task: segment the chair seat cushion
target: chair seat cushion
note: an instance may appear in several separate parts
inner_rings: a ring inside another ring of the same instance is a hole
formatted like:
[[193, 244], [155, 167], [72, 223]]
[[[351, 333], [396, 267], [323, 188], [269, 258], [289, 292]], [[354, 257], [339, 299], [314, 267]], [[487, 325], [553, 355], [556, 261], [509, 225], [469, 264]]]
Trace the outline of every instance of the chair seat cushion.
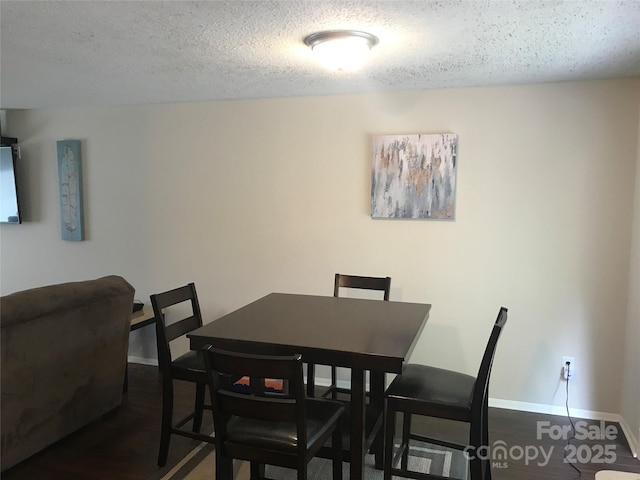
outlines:
[[[227, 442], [261, 448], [283, 451], [295, 451], [298, 445], [297, 431], [296, 424], [287, 422], [273, 422], [256, 420], [239, 417], [232, 417], [227, 424]], [[344, 405], [339, 402], [326, 400], [312, 399], [305, 399], [306, 421], [307, 448], [311, 448], [337, 420], [344, 410]]]
[[386, 398], [390, 401], [395, 402], [414, 403], [414, 412], [435, 416], [440, 416], [438, 412], [450, 414], [457, 411], [457, 416], [462, 420], [470, 414], [473, 393], [476, 377], [449, 370], [423, 365], [410, 364], [405, 367], [402, 374], [397, 376], [386, 391]]
[[206, 373], [204, 360], [200, 352], [194, 351], [190, 351], [173, 360], [171, 364], [171, 372], [173, 378], [195, 381], [198, 379], [198, 381], [206, 382]]

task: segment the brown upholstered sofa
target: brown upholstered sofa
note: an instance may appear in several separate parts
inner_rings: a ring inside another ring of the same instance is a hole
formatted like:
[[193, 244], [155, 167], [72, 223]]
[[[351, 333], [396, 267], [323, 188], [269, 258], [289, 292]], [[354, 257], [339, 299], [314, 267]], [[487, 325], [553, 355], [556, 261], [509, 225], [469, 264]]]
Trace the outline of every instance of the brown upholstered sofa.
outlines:
[[36, 288], [0, 297], [1, 355], [0, 373], [1, 381], [1, 467], [3, 471], [119, 406], [122, 398], [134, 288], [120, 276], [108, 276], [94, 280], [67, 283]]

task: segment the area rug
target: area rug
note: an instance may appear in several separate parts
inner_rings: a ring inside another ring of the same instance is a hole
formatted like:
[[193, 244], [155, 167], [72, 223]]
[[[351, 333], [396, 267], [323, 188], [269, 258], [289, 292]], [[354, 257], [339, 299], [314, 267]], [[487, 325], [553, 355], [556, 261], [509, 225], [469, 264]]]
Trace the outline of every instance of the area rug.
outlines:
[[[410, 448], [409, 469], [422, 472], [435, 474], [454, 479], [466, 480], [468, 476], [467, 463], [461, 452], [437, 446], [417, 442]], [[215, 456], [213, 446], [207, 443], [201, 443], [177, 465], [167, 472], [160, 472], [148, 480], [210, 480], [214, 478], [215, 466]], [[331, 480], [332, 476], [331, 460], [315, 458], [308, 465], [308, 480]], [[265, 477], [277, 480], [296, 480], [296, 471], [270, 466], [266, 466]], [[374, 469], [374, 455], [367, 455], [365, 461], [365, 469], [364, 476], [365, 480], [383, 480], [383, 471]], [[249, 480], [249, 466], [247, 462], [235, 462], [234, 463], [234, 480]], [[349, 463], [343, 463], [343, 480], [349, 480]]]
[[595, 480], [640, 480], [640, 473], [633, 473], [616, 471], [608, 470], [603, 470], [596, 473]]

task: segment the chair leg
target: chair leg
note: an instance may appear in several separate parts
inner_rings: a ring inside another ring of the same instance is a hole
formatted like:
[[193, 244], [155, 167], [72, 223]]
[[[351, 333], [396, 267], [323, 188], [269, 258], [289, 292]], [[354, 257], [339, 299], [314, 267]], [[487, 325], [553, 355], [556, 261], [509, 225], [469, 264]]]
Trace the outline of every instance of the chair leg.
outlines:
[[260, 480], [265, 478], [265, 465], [261, 463], [255, 462], [251, 461], [253, 462], [250, 462], [250, 479], [253, 480]]
[[331, 383], [332, 395], [332, 399], [337, 400], [338, 396], [337, 375], [337, 367], [333, 366], [331, 368]]
[[470, 476], [470, 480], [482, 480], [484, 476], [485, 466], [485, 462], [479, 457], [483, 452], [485, 444], [484, 441], [485, 433], [483, 430], [483, 413], [484, 407], [482, 407], [472, 414], [472, 418], [469, 433], [469, 445], [473, 448], [472, 450], [473, 456], [469, 462]]
[[365, 408], [370, 408], [375, 412], [376, 416], [380, 416], [382, 422], [382, 426], [380, 430], [376, 435], [370, 449], [370, 453], [373, 453], [375, 457], [375, 469], [382, 470], [384, 466], [384, 408], [384, 374], [380, 374], [372, 372], [369, 374], [370, 382], [370, 398], [369, 405]]
[[231, 458], [224, 457], [220, 454], [218, 449], [216, 449], [216, 462], [215, 469], [216, 471], [215, 476], [216, 480], [233, 480], [233, 459]]
[[297, 480], [307, 480], [307, 464], [298, 467], [297, 472]]
[[315, 364], [307, 363], [307, 396], [311, 398], [315, 397]]
[[202, 422], [205, 393], [205, 384], [197, 383], [196, 386], [195, 402], [193, 424], [192, 431], [198, 433], [200, 432]]
[[384, 461], [384, 480], [391, 480], [391, 471], [393, 459], [393, 450], [395, 427], [396, 412], [387, 401], [386, 409], [385, 432], [385, 443], [384, 450], [385, 448]]
[[164, 466], [167, 460], [173, 417], [173, 382], [171, 378], [163, 378], [163, 400], [161, 428], [160, 442], [158, 460], [158, 466]]
[[401, 448], [404, 448], [402, 455], [402, 459], [401, 468], [404, 470], [408, 470], [409, 445], [411, 428], [411, 414], [405, 411], [403, 414], [402, 439]]
[[476, 444], [472, 443], [470, 444], [475, 447], [473, 451], [475, 455], [470, 461], [469, 465], [470, 475], [470, 480], [482, 480], [483, 472], [483, 461], [479, 458], [478, 453], [481, 446]]
[[[482, 438], [482, 444], [488, 448], [489, 446], [488, 423], [488, 395], [486, 395], [483, 403], [482, 420], [481, 426]], [[491, 459], [484, 459], [484, 480], [491, 480]]]
[[342, 433], [341, 422], [339, 421], [336, 427], [332, 436], [333, 458], [332, 457], [333, 475], [333, 480], [342, 480], [342, 461], [343, 457], [342, 444]]

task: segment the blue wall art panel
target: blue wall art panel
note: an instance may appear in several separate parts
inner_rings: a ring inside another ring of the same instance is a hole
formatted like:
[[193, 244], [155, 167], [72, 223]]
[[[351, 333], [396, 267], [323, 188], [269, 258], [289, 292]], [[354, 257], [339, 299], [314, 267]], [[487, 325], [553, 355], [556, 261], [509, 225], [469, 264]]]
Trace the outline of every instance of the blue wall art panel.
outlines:
[[453, 220], [455, 216], [455, 208], [457, 165], [457, 149], [458, 135], [443, 133], [438, 134], [386, 135], [373, 137], [372, 146], [371, 218], [444, 219]]
[[63, 240], [78, 241], [84, 240], [83, 217], [82, 169], [81, 166], [81, 142], [77, 140], [65, 140], [57, 142], [57, 148], [59, 183], [61, 224], [61, 235]]

